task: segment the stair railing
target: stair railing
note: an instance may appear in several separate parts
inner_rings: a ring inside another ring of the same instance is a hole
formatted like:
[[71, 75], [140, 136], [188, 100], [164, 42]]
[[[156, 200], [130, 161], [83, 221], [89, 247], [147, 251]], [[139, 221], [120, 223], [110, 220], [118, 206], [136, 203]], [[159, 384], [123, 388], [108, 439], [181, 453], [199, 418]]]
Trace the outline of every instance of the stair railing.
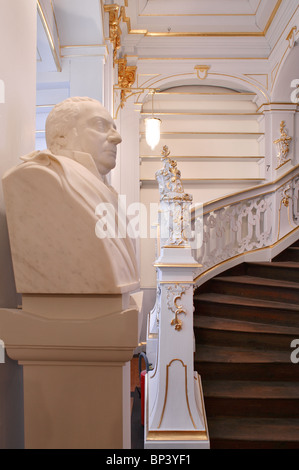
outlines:
[[[197, 241], [193, 246], [193, 256], [201, 266], [196, 273], [195, 284], [198, 286], [213, 276], [244, 261], [269, 261], [287, 246], [298, 238], [299, 212], [299, 164], [276, 181], [255, 187], [208, 203], [204, 205], [193, 208], [191, 219], [193, 234], [197, 236]], [[198, 243], [198, 233], [201, 233], [201, 242]]]

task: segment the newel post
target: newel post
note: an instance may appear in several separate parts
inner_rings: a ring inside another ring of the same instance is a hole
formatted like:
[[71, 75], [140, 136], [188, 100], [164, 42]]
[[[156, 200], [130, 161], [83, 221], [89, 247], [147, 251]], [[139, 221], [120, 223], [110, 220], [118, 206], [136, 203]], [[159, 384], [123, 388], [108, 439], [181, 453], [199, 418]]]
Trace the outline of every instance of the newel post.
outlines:
[[170, 153], [165, 146], [162, 152], [164, 167], [155, 174], [159, 184], [160, 198], [160, 243], [159, 256], [155, 264], [157, 272], [157, 298], [155, 308], [149, 317], [148, 334], [157, 334], [157, 346], [155, 368], [147, 374], [146, 382], [145, 419], [145, 448], [209, 448], [209, 440], [200, 377], [194, 370], [193, 306], [194, 273], [199, 266], [191, 254], [190, 235], [190, 207], [193, 197], [185, 193], [181, 181], [181, 175], [176, 162], [169, 158]]

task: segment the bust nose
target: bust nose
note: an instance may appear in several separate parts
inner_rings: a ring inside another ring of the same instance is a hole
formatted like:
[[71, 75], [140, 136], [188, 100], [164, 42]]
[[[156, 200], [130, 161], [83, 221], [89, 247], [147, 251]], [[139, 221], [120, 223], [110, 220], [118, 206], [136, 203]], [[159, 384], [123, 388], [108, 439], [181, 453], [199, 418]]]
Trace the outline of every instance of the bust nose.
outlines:
[[120, 135], [116, 130], [117, 129], [112, 128], [109, 130], [108, 137], [108, 141], [115, 144], [116, 145], [122, 142], [122, 139]]

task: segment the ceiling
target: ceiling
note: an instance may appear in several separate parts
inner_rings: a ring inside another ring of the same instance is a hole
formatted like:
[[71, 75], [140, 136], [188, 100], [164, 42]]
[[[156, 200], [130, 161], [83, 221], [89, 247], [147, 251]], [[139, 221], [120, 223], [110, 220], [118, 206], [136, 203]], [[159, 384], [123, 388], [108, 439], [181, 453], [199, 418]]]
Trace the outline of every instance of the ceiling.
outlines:
[[[238, 57], [242, 53], [242, 57], [258, 57], [267, 58], [298, 4], [298, 0], [125, 0], [36, 0], [51, 34], [43, 28], [40, 14], [38, 25], [38, 61], [40, 69], [44, 65], [47, 69], [59, 68], [60, 59], [71, 46], [102, 46], [109, 35], [109, 30], [104, 31], [104, 5], [118, 4], [121, 18], [120, 27], [122, 32], [121, 41], [121, 55], [135, 55], [139, 57], [216, 57], [225, 54], [225, 57]], [[52, 49], [52, 64], [49, 57], [46, 61], [47, 41]]]
[[298, 6], [298, 0], [151, 0], [124, 0], [124, 24], [122, 28], [123, 37], [122, 39], [124, 52], [128, 54], [135, 54], [139, 57], [217, 57], [221, 56], [230, 57], [251, 57], [268, 58], [279, 37]]
[[183, 1], [179, 0], [128, 0], [128, 5], [127, 10], [131, 20], [131, 28], [134, 30], [146, 30], [148, 35], [155, 36], [159, 34], [175, 34], [179, 33], [184, 34], [201, 35], [205, 34], [212, 35], [237, 33], [248, 34], [263, 34], [274, 11], [280, 2], [276, 0], [189, 0]]
[[[283, 44], [284, 49], [289, 44], [284, 40], [293, 26], [293, 22], [299, 7], [299, 0], [65, 0], [36, 0], [39, 8], [38, 23], [38, 52], [37, 56], [38, 72], [62, 71], [63, 67], [63, 59], [85, 55], [105, 54], [107, 41], [111, 38], [111, 27], [109, 30], [109, 14], [105, 14], [105, 10], [116, 7], [116, 18], [120, 43], [117, 52], [116, 58], [126, 57], [129, 65], [136, 65], [138, 60], [137, 86], [144, 82], [148, 83], [149, 75], [159, 75], [161, 66], [171, 68], [173, 74], [186, 71], [194, 73], [194, 64], [209, 64], [212, 68], [217, 61], [221, 64], [221, 71], [227, 74], [231, 67], [229, 61], [253, 59], [248, 61], [243, 72], [246, 81], [249, 73], [252, 79], [261, 83], [264, 88], [268, 88], [269, 77], [275, 77], [279, 68], [276, 64], [280, 59], [276, 59], [277, 44]], [[209, 78], [213, 78], [211, 72]]]
[[104, 37], [103, 18], [104, 14], [103, 9], [103, 2], [99, 0], [37, 0], [38, 11], [37, 26], [37, 54], [38, 72], [46, 72], [61, 71], [62, 67], [62, 60], [64, 56], [68, 55], [70, 49], [74, 47], [103, 45], [105, 41]]

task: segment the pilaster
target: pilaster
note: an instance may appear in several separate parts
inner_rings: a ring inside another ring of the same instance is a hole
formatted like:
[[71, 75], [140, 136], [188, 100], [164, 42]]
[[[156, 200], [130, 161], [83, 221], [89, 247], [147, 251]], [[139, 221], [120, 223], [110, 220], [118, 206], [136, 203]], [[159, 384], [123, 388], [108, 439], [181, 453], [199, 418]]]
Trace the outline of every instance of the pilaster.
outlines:
[[[265, 145], [264, 151], [266, 156], [265, 167], [265, 177], [267, 181], [271, 181], [275, 180], [285, 172], [297, 164], [296, 149], [296, 114], [297, 105], [296, 103], [271, 103], [263, 105], [260, 111], [264, 113], [263, 122], [265, 136], [264, 147]], [[283, 125], [286, 139], [287, 149], [285, 158], [283, 159], [276, 142], [283, 137], [281, 130]]]

